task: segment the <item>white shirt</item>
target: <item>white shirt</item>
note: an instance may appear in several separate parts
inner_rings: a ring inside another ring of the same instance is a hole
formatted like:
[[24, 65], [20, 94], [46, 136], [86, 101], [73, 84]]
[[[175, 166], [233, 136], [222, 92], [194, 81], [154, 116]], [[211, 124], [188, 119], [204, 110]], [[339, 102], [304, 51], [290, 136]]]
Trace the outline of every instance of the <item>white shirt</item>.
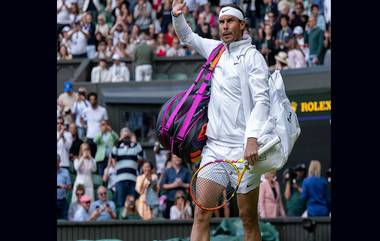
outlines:
[[93, 68], [91, 74], [91, 82], [94, 83], [102, 83], [106, 82], [108, 77], [109, 72], [105, 67], [104, 69], [99, 66], [97, 66]]
[[100, 32], [103, 36], [107, 37], [109, 33], [109, 28], [107, 24], [102, 24], [104, 25], [97, 24], [96, 27], [95, 32]]
[[124, 63], [121, 63], [118, 65], [113, 64], [109, 70], [108, 79], [107, 77], [107, 82], [129, 82], [130, 80], [130, 73], [128, 69]]
[[169, 49], [168, 50], [166, 54], [167, 57], [181, 56], [185, 56], [186, 55], [186, 51], [182, 48], [176, 49], [173, 47], [172, 47]]
[[76, 55], [83, 54], [87, 52], [86, 48], [87, 46], [87, 39], [85, 35], [80, 31], [72, 34], [71, 39], [71, 46], [70, 53]]
[[195, 1], [198, 5], [199, 6], [205, 5], [208, 1], [206, 0], [195, 0]]
[[71, 2], [70, 1], [66, 1], [66, 6], [63, 6], [62, 0], [57, 0], [57, 12], [61, 7], [61, 11], [57, 13], [57, 23], [60, 24], [70, 24], [70, 15], [69, 8], [71, 4]]
[[58, 130], [57, 132], [57, 154], [59, 154], [61, 159], [60, 166], [63, 167], [68, 167], [70, 166], [69, 159], [69, 151], [71, 147], [72, 143], [72, 137], [70, 132], [64, 131], [63, 135], [65, 140], [65, 142], [62, 137], [60, 137]]
[[[206, 132], [207, 137], [228, 146], [242, 146], [248, 137], [258, 137], [263, 126], [269, 115], [269, 93], [268, 78], [269, 74], [268, 67], [261, 53], [257, 49], [247, 50], [252, 47], [250, 36], [244, 35], [242, 40], [233, 42], [227, 46], [218, 63], [211, 78], [211, 94], [208, 109], [208, 116], [209, 120]], [[173, 17], [173, 25], [176, 32], [182, 43], [188, 44], [200, 54], [207, 59], [211, 52], [221, 41], [203, 38], [192, 32], [182, 13], [179, 17]], [[246, 69], [244, 72], [248, 74], [242, 74], [242, 68]]]
[[80, 117], [85, 109], [90, 106], [90, 102], [87, 100], [83, 101], [78, 101], [74, 102], [74, 103], [71, 110], [72, 113], [75, 114], [75, 122], [76, 126], [81, 127], [82, 127], [82, 124], [80, 122]]
[[107, 112], [105, 108], [99, 105], [98, 105], [96, 109], [94, 109], [90, 106], [83, 110], [82, 115], [83, 119], [88, 122], [87, 123], [87, 138], [91, 138], [92, 139], [94, 138], [96, 134], [100, 132], [100, 124], [102, 120], [108, 120], [108, 116]]

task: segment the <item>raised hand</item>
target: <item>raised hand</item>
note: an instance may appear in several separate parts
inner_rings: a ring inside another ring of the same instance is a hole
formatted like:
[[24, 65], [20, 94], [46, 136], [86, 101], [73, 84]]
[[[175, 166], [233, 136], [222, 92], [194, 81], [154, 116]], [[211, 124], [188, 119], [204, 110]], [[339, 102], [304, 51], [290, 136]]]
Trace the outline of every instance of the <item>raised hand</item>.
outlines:
[[184, 6], [185, 6], [186, 2], [185, 4], [184, 0], [173, 0], [172, 7], [172, 14], [176, 17], [180, 16], [179, 15], [183, 13], [182, 11]]

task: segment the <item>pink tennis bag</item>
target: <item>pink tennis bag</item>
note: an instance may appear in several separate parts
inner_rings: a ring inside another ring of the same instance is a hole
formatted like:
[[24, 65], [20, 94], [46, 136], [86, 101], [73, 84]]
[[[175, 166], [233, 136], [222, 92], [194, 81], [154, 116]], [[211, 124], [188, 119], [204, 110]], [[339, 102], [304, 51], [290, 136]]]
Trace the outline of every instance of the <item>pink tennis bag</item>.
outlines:
[[210, 89], [211, 85], [210, 81], [215, 67], [220, 57], [224, 50], [224, 45], [221, 43], [212, 51], [207, 60], [203, 65], [193, 84], [185, 91], [183, 91], [171, 98], [162, 106], [157, 119], [156, 128], [156, 133], [160, 142], [165, 149], [169, 150], [183, 160], [189, 163], [197, 163], [201, 158], [201, 152], [206, 143], [207, 136], [205, 135], [208, 121], [207, 113], [210, 96]]

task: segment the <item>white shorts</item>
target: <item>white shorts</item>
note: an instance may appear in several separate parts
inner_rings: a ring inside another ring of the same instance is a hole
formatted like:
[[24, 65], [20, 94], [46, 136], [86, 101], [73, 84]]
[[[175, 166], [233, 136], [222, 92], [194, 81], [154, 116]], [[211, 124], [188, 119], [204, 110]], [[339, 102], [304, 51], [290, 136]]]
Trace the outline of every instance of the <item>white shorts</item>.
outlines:
[[[236, 160], [243, 159], [244, 155], [244, 150], [243, 146], [239, 147], [230, 147], [218, 145], [209, 140], [208, 140], [202, 151], [202, 160], [200, 166], [202, 166], [211, 161], [218, 160]], [[237, 183], [237, 175], [232, 166], [230, 171], [225, 169], [230, 165], [213, 165], [213, 169], [214, 177], [219, 174], [219, 177], [217, 177], [213, 180], [226, 187], [230, 180], [232, 187], [236, 188]], [[251, 170], [247, 170], [243, 176], [237, 193], [247, 193], [259, 186], [260, 182], [260, 178], [263, 173], [255, 170], [255, 168], [251, 168]], [[240, 173], [244, 167], [244, 163], [237, 163], [236, 165]], [[208, 172], [206, 167], [200, 171], [198, 175], [202, 175], [202, 171]], [[226, 173], [229, 173], [227, 178]]]

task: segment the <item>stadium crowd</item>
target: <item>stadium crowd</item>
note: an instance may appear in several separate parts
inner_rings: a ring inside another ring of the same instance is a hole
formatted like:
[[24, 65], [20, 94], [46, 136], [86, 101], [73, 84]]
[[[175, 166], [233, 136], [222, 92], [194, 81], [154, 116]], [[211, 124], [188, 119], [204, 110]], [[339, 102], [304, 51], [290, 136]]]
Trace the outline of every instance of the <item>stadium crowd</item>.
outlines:
[[[114, 130], [110, 124], [106, 108], [98, 104], [96, 93], [87, 93], [87, 89], [80, 87], [76, 93], [70, 80], [64, 83], [64, 93], [60, 94], [57, 101], [57, 219], [66, 219], [72, 221], [105, 220], [120, 219], [143, 219], [147, 220], [155, 218], [178, 219], [191, 219], [193, 215], [194, 205], [189, 196], [188, 190], [192, 172], [196, 167], [183, 162], [180, 158], [166, 150], [156, 141], [153, 150], [155, 155], [153, 160], [147, 158], [143, 147], [133, 132], [128, 127], [123, 127], [120, 131]], [[305, 165], [298, 166], [284, 175], [285, 190], [280, 190], [275, 171], [265, 174], [260, 185], [259, 207], [260, 217], [301, 216], [306, 212], [308, 216], [330, 216], [330, 180], [321, 176], [321, 166], [319, 161], [311, 161], [307, 173]], [[229, 206], [212, 214], [216, 216], [230, 217]], [[282, 204], [283, 196], [286, 203]]]
[[[181, 44], [176, 35], [171, 22], [171, 0], [57, 0], [57, 60], [65, 60], [79, 58], [97, 59], [102, 60], [98, 66], [94, 68], [91, 79], [92, 83], [105, 82], [117, 82], [130, 81], [130, 71], [122, 60], [131, 59], [136, 63], [136, 81], [150, 81], [152, 74], [152, 57], [190, 56], [195, 55], [195, 51], [188, 47]], [[324, 64], [330, 61], [331, 51], [331, 0], [215, 0], [185, 0], [187, 8], [184, 12], [185, 18], [193, 31], [203, 37], [215, 39], [219, 39], [218, 16], [222, 5], [233, 3], [240, 5], [246, 16], [247, 30], [251, 36], [253, 43], [264, 56], [271, 69], [299, 68]], [[107, 60], [113, 60], [113, 65], [108, 69]]]

